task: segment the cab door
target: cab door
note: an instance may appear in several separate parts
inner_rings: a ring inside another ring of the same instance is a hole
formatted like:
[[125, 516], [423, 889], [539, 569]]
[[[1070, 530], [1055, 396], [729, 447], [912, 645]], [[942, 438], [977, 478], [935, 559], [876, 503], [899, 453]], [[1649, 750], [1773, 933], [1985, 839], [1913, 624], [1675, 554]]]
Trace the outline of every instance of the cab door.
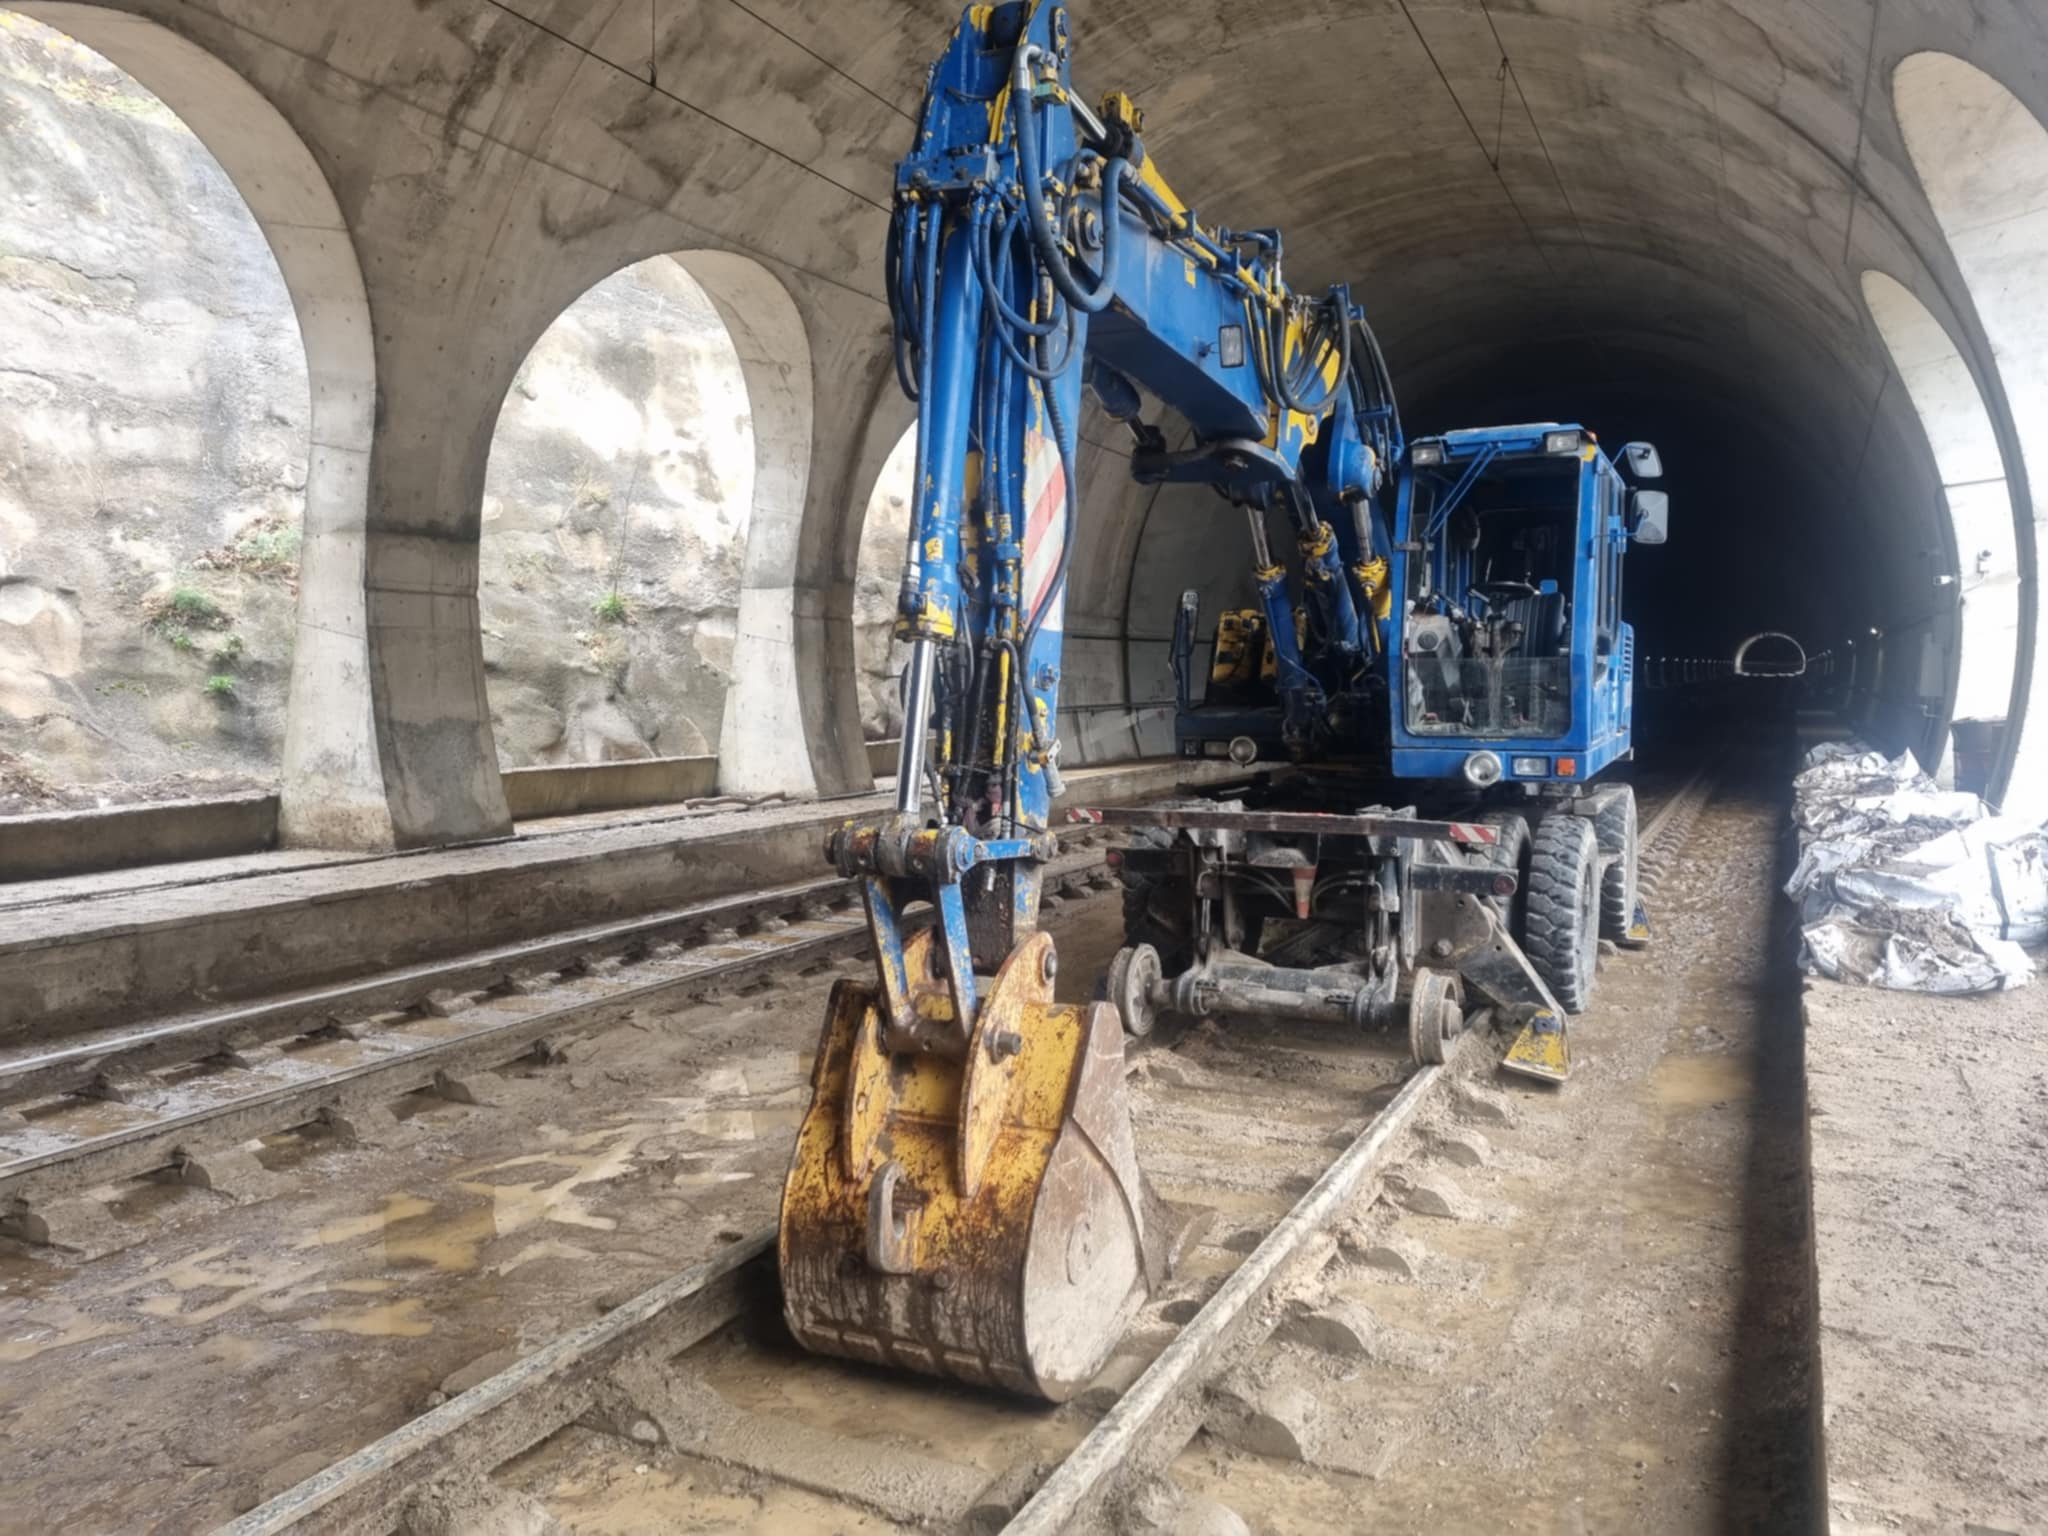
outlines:
[[1594, 728], [1589, 741], [1596, 766], [1625, 750], [1630, 711], [1633, 646], [1632, 630], [1623, 620], [1623, 555], [1626, 543], [1623, 487], [1619, 476], [1603, 455], [1593, 462], [1597, 480], [1593, 500], [1596, 511], [1590, 554], [1596, 575], [1593, 675]]

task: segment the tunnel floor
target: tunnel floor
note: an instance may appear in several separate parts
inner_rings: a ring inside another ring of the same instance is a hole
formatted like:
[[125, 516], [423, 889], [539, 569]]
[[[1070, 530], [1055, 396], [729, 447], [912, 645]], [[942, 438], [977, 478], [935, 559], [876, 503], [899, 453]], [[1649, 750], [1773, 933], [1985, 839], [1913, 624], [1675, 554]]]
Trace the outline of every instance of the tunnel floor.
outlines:
[[[1313, 1367], [1326, 1411], [1385, 1444], [1367, 1474], [1272, 1460], [1206, 1437], [1193, 1442], [1174, 1475], [1243, 1511], [1263, 1533], [1373, 1529], [1806, 1529], [1818, 1517], [1812, 1319], [1794, 982], [1773, 937], [1785, 917], [1774, 891], [1784, 796], [1767, 781], [1730, 776], [1678, 849], [1655, 897], [1659, 942], [1648, 954], [1605, 957], [1596, 1007], [1575, 1026], [1578, 1066], [1569, 1092], [1505, 1090], [1485, 1165], [1428, 1176], [1448, 1188], [1456, 1217], [1422, 1217], [1385, 1202], [1352, 1218], [1358, 1230], [1397, 1236], [1417, 1257], [1411, 1278], [1359, 1271], [1388, 1343], [1381, 1357]], [[6, 1503], [0, 1530], [208, 1528], [406, 1420], [485, 1366], [502, 1364], [772, 1217], [830, 974], [749, 996], [643, 1018], [595, 1037], [568, 1067], [500, 1072], [473, 1107], [423, 1099], [404, 1108], [413, 1136], [392, 1148], [276, 1148], [273, 1160], [305, 1181], [289, 1200], [238, 1206], [204, 1190], [138, 1185], [121, 1214], [148, 1233], [135, 1247], [83, 1265], [9, 1244], [0, 1255]], [[1063, 950], [1062, 987], [1082, 997], [1116, 941], [1115, 896], [1070, 901], [1050, 919]], [[787, 1529], [788, 1500], [742, 1500], [702, 1529]], [[572, 1500], [558, 1511], [595, 1529], [634, 1529]]]

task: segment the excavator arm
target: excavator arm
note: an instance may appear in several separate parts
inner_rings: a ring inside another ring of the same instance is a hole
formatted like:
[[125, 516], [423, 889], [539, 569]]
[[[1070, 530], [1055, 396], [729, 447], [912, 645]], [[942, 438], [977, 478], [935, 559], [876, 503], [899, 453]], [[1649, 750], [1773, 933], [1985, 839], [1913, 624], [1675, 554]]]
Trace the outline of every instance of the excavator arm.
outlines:
[[[910, 645], [894, 812], [835, 833], [827, 853], [843, 874], [862, 882], [878, 967], [873, 981], [835, 989], [784, 1199], [780, 1254], [789, 1323], [807, 1347], [1062, 1398], [1091, 1379], [1162, 1269], [1169, 1234], [1136, 1166], [1123, 1087], [1121, 1026], [1110, 1007], [1054, 1003], [1054, 944], [1037, 926], [1040, 865], [1052, 856], [1064, 600], [1077, 533], [1076, 435], [1084, 388], [1132, 431], [1138, 480], [1207, 483], [1245, 509], [1284, 713], [1304, 739], [1316, 729], [1332, 679], [1361, 676], [1384, 643], [1384, 476], [1400, 454], [1399, 423], [1377, 347], [1343, 287], [1309, 298], [1287, 287], [1280, 234], [1206, 226], [1173, 191], [1145, 149], [1138, 110], [1119, 94], [1092, 110], [1074, 93], [1068, 7], [1023, 0], [969, 8], [931, 72], [912, 152], [900, 163], [885, 265], [900, 383], [919, 406], [914, 498], [896, 633]], [[1286, 517], [1301, 547], [1299, 594], [1268, 543], [1268, 513]], [[1178, 447], [1141, 413], [1147, 393], [1179, 417]]]

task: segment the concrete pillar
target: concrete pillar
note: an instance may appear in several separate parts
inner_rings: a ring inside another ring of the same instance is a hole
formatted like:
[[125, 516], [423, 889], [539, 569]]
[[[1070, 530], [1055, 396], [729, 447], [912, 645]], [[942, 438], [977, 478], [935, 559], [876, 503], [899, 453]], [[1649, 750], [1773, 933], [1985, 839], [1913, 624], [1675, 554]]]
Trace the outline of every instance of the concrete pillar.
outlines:
[[794, 583], [812, 461], [814, 382], [805, 324], [786, 286], [756, 260], [726, 252], [701, 250], [676, 257], [712, 298], [734, 344], [746, 383], [756, 454], [755, 480], [737, 612], [733, 665], [720, 738], [720, 789], [731, 793], [810, 793], [815, 787], [798, 684]]

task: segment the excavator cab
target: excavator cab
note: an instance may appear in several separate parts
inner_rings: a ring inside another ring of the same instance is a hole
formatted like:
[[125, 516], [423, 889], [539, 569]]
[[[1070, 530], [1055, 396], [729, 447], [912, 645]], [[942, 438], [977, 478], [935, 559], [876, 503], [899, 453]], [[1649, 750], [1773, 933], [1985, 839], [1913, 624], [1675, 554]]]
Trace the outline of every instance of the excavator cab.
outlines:
[[[1622, 618], [1622, 556], [1632, 536], [1648, 543], [1662, 533], [1667, 510], [1661, 492], [1631, 491], [1592, 434], [1576, 424], [1538, 423], [1448, 433], [1412, 443], [1396, 501], [1394, 582], [1401, 595], [1398, 636], [1387, 657], [1393, 713], [1391, 768], [1395, 778], [1464, 782], [1479, 790], [1510, 783], [1546, 790], [1585, 782], [1631, 750], [1633, 630]], [[1630, 443], [1621, 458], [1639, 478], [1662, 473], [1654, 447]]]

